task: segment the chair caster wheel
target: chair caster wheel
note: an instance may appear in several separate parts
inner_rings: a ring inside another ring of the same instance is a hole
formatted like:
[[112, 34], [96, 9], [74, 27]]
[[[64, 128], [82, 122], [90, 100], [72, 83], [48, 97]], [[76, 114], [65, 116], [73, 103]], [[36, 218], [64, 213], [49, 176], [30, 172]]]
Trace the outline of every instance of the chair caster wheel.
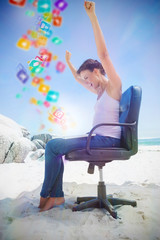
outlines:
[[73, 212], [77, 211], [76, 207], [73, 207], [72, 209], [72, 213]]

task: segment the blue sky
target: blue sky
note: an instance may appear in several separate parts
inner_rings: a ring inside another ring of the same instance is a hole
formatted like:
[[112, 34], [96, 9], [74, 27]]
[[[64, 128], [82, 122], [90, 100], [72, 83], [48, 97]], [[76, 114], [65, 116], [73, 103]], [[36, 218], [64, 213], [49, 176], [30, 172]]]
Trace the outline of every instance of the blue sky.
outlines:
[[[0, 72], [0, 113], [11, 118], [28, 129], [31, 134], [50, 132], [60, 135], [73, 135], [86, 133], [91, 129], [96, 99], [96, 95], [88, 91], [75, 81], [67, 65], [63, 73], [57, 73], [55, 66], [58, 61], [65, 63], [65, 52], [67, 48], [72, 54], [71, 60], [77, 69], [85, 59], [89, 58], [98, 59], [94, 37], [90, 21], [84, 10], [83, 4], [84, 0], [67, 0], [68, 5], [66, 9], [60, 13], [63, 18], [61, 27], [52, 26], [53, 35], [48, 39], [47, 50], [58, 56], [58, 60], [51, 63], [39, 77], [50, 75], [53, 80], [44, 82], [50, 86], [51, 90], [59, 92], [60, 95], [57, 103], [52, 103], [51, 107], [54, 105], [61, 107], [68, 118], [67, 130], [63, 131], [60, 125], [51, 123], [48, 119], [48, 109], [44, 106], [36, 106], [30, 103], [30, 98], [33, 97], [44, 102], [45, 98], [36, 88], [31, 85], [32, 77], [30, 77], [26, 84], [21, 83], [16, 76], [18, 64], [22, 64], [29, 75], [28, 62], [35, 58], [39, 53], [39, 48], [31, 47], [29, 51], [22, 50], [16, 46], [17, 41], [29, 30], [35, 30], [37, 16], [42, 16], [31, 3], [31, 1], [27, 1], [25, 7], [19, 7], [11, 5], [8, 0], [2, 0], [0, 10], [0, 53], [1, 57]], [[143, 1], [135, 0], [95, 0], [96, 6], [96, 13], [104, 35], [109, 53], [116, 70], [120, 76], [122, 81], [124, 91], [132, 85], [141, 85], [143, 94], [139, 122], [139, 138], [156, 137], [160, 137], [160, 73], [159, 69], [160, 63], [160, 1], [154, 0], [147, 0]], [[60, 45], [56, 45], [51, 41], [54, 36], [60, 37], [63, 41]], [[27, 10], [34, 11], [35, 16], [30, 17], [25, 14]], [[16, 98], [16, 94], [21, 94], [21, 98]], [[55, 1], [51, 1], [53, 10]], [[40, 130], [42, 123], [44, 128]], [[26, 86], [26, 91], [22, 90]], [[73, 121], [76, 125], [72, 126]]]

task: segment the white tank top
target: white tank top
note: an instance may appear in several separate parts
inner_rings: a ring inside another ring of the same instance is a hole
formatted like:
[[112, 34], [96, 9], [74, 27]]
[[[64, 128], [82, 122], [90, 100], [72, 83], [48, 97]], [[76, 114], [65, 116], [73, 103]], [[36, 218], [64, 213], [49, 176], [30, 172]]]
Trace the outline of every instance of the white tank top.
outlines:
[[[119, 101], [114, 99], [107, 94], [106, 90], [105, 90], [102, 95], [97, 101], [95, 105], [95, 112], [93, 120], [93, 127], [98, 124], [103, 123], [119, 123]], [[101, 126], [97, 128], [96, 128], [94, 132], [96, 134], [102, 135], [103, 136], [107, 136], [120, 139], [121, 137], [121, 130], [120, 126]]]

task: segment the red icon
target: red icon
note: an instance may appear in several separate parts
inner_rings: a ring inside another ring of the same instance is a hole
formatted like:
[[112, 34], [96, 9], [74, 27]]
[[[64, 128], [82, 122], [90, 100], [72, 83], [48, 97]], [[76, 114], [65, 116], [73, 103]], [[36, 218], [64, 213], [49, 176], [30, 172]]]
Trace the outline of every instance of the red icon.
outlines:
[[43, 48], [39, 50], [39, 54], [40, 54], [44, 62], [45, 61], [50, 62], [52, 59], [52, 53], [47, 51], [47, 49]]
[[60, 10], [58, 9], [53, 9], [52, 14], [54, 15], [52, 16], [56, 16], [60, 15]]
[[17, 6], [24, 7], [26, 3], [26, 0], [9, 0], [9, 3]]

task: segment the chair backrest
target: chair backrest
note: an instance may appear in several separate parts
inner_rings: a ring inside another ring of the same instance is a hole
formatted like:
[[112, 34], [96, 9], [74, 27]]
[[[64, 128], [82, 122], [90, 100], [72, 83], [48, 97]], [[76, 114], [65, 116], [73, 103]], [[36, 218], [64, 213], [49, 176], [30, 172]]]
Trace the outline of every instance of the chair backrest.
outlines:
[[121, 140], [122, 146], [123, 146], [129, 150], [132, 150], [134, 155], [138, 150], [138, 123], [139, 113], [141, 101], [142, 91], [141, 87], [137, 86], [132, 86], [126, 90], [122, 95], [120, 103], [120, 120], [119, 118], [120, 123], [132, 123], [136, 121], [136, 123], [135, 127], [134, 127], [131, 132], [131, 128], [127, 127], [122, 127], [122, 131]]

